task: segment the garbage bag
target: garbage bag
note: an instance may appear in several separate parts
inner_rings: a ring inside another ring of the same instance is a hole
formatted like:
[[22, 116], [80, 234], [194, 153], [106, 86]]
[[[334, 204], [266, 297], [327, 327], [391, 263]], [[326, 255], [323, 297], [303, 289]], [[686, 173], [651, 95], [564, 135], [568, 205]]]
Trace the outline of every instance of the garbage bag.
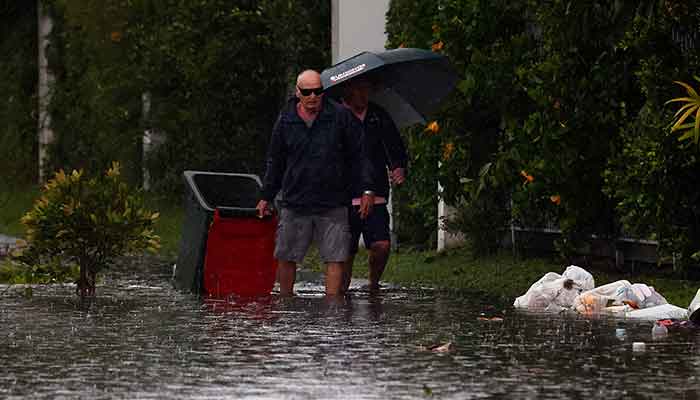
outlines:
[[634, 295], [638, 299], [637, 308], [641, 309], [666, 304], [668, 304], [667, 300], [652, 287], [642, 283], [633, 283], [631, 289]]
[[[573, 308], [578, 312], [582, 314], [595, 314], [605, 312], [624, 312], [626, 309], [619, 307], [632, 304], [635, 309], [640, 300], [634, 294], [631, 283], [626, 280], [620, 280], [584, 292], [577, 296], [573, 301]], [[608, 310], [605, 310], [609, 307], [615, 307]]]
[[595, 282], [593, 276], [589, 272], [582, 268], [574, 265], [569, 265], [566, 269], [562, 275], [564, 278], [568, 278], [573, 280], [578, 286], [584, 290], [592, 290], [595, 286]]
[[567, 267], [563, 275], [552, 272], [547, 273], [530, 287], [525, 294], [515, 299], [513, 307], [527, 309], [533, 309], [551, 312], [558, 312], [564, 309], [568, 309], [572, 307], [574, 299], [583, 291], [594, 287], [594, 281], [592, 275], [583, 269], [574, 265]]
[[539, 303], [538, 299], [533, 298], [542, 291], [541, 290], [545, 283], [549, 283], [561, 279], [561, 275], [557, 273], [552, 272], [548, 272], [541, 278], [537, 281], [531, 285], [531, 286], [525, 294], [515, 299], [514, 303], [514, 307], [519, 308], [529, 308], [532, 302], [533, 305]]
[[673, 319], [688, 319], [688, 310], [671, 304], [664, 304], [662, 305], [654, 306], [642, 309], [632, 310], [626, 313], [626, 317], [633, 319], [650, 320]]
[[700, 323], [700, 289], [699, 289], [690, 304], [688, 308], [689, 319], [695, 323]]

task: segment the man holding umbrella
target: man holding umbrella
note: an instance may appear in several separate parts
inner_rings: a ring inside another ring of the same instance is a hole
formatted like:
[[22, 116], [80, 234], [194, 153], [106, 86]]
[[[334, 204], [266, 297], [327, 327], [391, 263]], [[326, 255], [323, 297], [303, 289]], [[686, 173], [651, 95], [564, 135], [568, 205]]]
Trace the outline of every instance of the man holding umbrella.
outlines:
[[353, 198], [350, 213], [350, 222], [352, 237], [350, 256], [344, 268], [344, 292], [349, 288], [354, 260], [358, 248], [359, 239], [361, 235], [368, 251], [369, 277], [369, 291], [374, 292], [379, 291], [379, 282], [388, 261], [390, 250], [390, 217], [387, 207], [389, 196], [389, 183], [402, 184], [405, 179], [407, 160], [406, 149], [397, 128], [391, 117], [383, 108], [369, 101], [372, 83], [366, 76], [359, 76], [343, 83], [342, 102], [364, 128], [364, 141], [367, 148], [369, 159], [372, 164], [373, 178], [376, 190], [373, 212], [364, 219], [360, 205], [363, 191], [359, 174], [354, 175], [352, 192]]
[[303, 260], [312, 240], [317, 242], [321, 258], [326, 265], [326, 294], [335, 296], [343, 293], [343, 264], [349, 256], [350, 234], [347, 208], [350, 201], [350, 171], [357, 171], [354, 176], [356, 187], [363, 187], [359, 210], [360, 217], [364, 218], [371, 212], [374, 197], [371, 166], [362, 142], [361, 126], [346, 109], [324, 97], [319, 72], [307, 70], [297, 76], [296, 95], [281, 112], [273, 129], [267, 157], [267, 167], [263, 182], [262, 197], [257, 206], [259, 218], [270, 214], [270, 205], [277, 195], [281, 193], [279, 222], [276, 239], [275, 257], [278, 261], [278, 276], [281, 296], [292, 296], [297, 264]]
[[[389, 189], [388, 177], [394, 184], [400, 184], [405, 180], [406, 151], [396, 128], [426, 122], [425, 117], [437, 110], [441, 102], [456, 86], [458, 78], [448, 59], [443, 55], [428, 50], [412, 48], [399, 48], [376, 53], [363, 51], [324, 70], [320, 76], [327, 96], [342, 98], [344, 103], [364, 126], [377, 186], [376, 209], [366, 221], [354, 219], [353, 251], [355, 250], [360, 232], [369, 250], [370, 267], [369, 276], [371, 290], [376, 290], [388, 258], [390, 245], [388, 229], [389, 217], [385, 210]], [[346, 263], [345, 276], [345, 288], [349, 285], [354, 256]], [[360, 189], [355, 187], [354, 198], [361, 194]]]

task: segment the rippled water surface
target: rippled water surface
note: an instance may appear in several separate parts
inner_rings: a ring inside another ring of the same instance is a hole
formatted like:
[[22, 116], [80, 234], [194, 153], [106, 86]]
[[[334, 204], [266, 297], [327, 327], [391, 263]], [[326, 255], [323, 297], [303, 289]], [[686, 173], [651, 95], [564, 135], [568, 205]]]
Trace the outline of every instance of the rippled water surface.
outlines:
[[[322, 296], [322, 286], [315, 281], [302, 281], [298, 286], [299, 296], [293, 299], [270, 298], [248, 303], [205, 302], [172, 290], [166, 268], [145, 267], [140, 271], [113, 273], [98, 288], [98, 298], [90, 304], [79, 304], [72, 287], [35, 287], [32, 299], [22, 297], [16, 288], [0, 288], [0, 398], [210, 398], [369, 399], [456, 398], [592, 399], [647, 398], [697, 399], [700, 358], [697, 333], [673, 330], [665, 340], [651, 340], [651, 323], [519, 313], [499, 305], [492, 307], [477, 295], [400, 288], [390, 289], [375, 297], [357, 289], [344, 302], [330, 302]], [[633, 351], [632, 342], [646, 342], [645, 351]], [[451, 344], [446, 352], [431, 351], [432, 346]]]

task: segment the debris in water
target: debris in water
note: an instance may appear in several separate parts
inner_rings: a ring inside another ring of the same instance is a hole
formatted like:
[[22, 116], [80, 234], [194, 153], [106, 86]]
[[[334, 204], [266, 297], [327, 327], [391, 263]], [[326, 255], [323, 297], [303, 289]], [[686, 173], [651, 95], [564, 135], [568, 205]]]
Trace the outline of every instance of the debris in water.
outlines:
[[440, 353], [449, 352], [452, 348], [452, 344], [451, 342], [447, 342], [447, 343], [435, 345], [428, 347], [429, 350], [436, 353]]
[[480, 316], [476, 318], [478, 319], [476, 320], [485, 321], [498, 322], [502, 322], [504, 318], [495, 316], [493, 317], [488, 317]]
[[668, 334], [668, 329], [665, 324], [664, 324], [659, 321], [658, 321], [656, 322], [655, 322], [651, 332], [654, 339], [660, 339], [665, 338]]

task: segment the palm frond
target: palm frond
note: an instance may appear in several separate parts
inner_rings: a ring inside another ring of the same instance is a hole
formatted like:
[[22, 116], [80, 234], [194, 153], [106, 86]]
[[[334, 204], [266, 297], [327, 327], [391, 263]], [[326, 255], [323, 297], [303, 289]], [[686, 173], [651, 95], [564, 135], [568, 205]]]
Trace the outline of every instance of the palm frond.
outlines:
[[[670, 133], [679, 132], [682, 134], [678, 137], [678, 141], [691, 140], [697, 145], [700, 143], [700, 97], [695, 89], [687, 83], [678, 81], [673, 82], [683, 87], [686, 91], [689, 97], [680, 97], [669, 100], [664, 104], [679, 103], [685, 103], [676, 112], [673, 118], [673, 124], [670, 129]], [[694, 76], [695, 81], [700, 82], [700, 77]]]
[[690, 85], [680, 81], [674, 81], [674, 83], [676, 83], [684, 87], [687, 91], [690, 96], [696, 99], [700, 98], [699, 97], [697, 93]]

